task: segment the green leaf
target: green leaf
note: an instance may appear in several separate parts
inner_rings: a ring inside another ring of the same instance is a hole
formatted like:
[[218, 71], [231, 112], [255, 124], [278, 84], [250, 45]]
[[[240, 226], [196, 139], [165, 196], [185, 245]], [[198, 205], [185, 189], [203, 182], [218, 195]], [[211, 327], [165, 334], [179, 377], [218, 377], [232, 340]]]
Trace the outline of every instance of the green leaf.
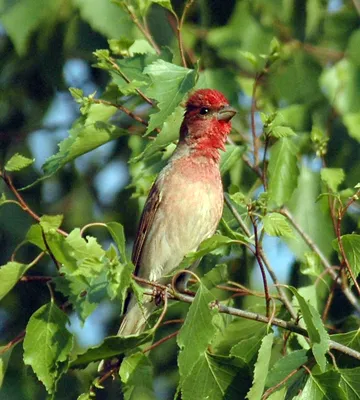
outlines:
[[204, 400], [209, 399], [213, 400], [234, 399], [243, 399], [249, 386], [249, 379], [248, 372], [239, 366], [234, 359], [212, 355], [208, 353], [204, 353], [198, 360], [191, 371], [190, 370], [182, 385], [182, 400]]
[[196, 252], [189, 253], [184, 259], [179, 266], [178, 269], [183, 269], [194, 263], [197, 260], [207, 254], [217, 249], [222, 246], [241, 242], [239, 240], [235, 240], [225, 236], [216, 234], [210, 238], [206, 239], [201, 243]]
[[[316, 202], [320, 189], [320, 173], [311, 171], [307, 166], [302, 165], [301, 172], [298, 183], [298, 187], [294, 192], [289, 205], [289, 208], [294, 219], [303, 231], [313, 240], [323, 253], [325, 257], [329, 258], [333, 250], [331, 246], [331, 242], [334, 236], [329, 210], [324, 213], [319, 202]], [[297, 241], [293, 240], [288, 241], [289, 246], [299, 260], [304, 261], [304, 254], [309, 251], [309, 247], [296, 232]]]
[[19, 171], [31, 165], [35, 160], [36, 159], [31, 159], [21, 155], [22, 154], [17, 153], [11, 157], [7, 162], [5, 165], [5, 170], [9, 172]]
[[226, 327], [227, 328], [217, 332], [211, 344], [211, 346], [217, 354], [230, 355], [239, 359], [248, 365], [256, 356], [260, 347], [262, 339], [266, 334], [267, 328], [265, 324], [260, 324], [256, 321], [254, 321], [237, 318], [229, 323]]
[[58, 381], [61, 375], [66, 371], [68, 358], [73, 346], [73, 338], [66, 328], [68, 321], [67, 316], [52, 302], [43, 306], [32, 315], [28, 323], [24, 340], [24, 363], [31, 366], [40, 381], [42, 381], [49, 394], [54, 393]]
[[346, 400], [360, 400], [360, 367], [349, 369], [339, 369], [340, 377], [340, 387], [344, 390]]
[[261, 396], [263, 393], [268, 372], [274, 337], [273, 333], [270, 333], [262, 339], [262, 343], [258, 354], [258, 358], [255, 366], [253, 384], [250, 390], [246, 395], [246, 399], [251, 400], [260, 400]]
[[228, 171], [235, 165], [239, 163], [239, 159], [240, 160], [242, 155], [245, 151], [245, 147], [243, 146], [239, 146], [230, 144], [225, 146], [227, 150], [223, 153], [221, 153], [220, 167], [220, 171], [221, 175], [223, 175]]
[[197, 71], [181, 67], [163, 60], [158, 60], [144, 68], [144, 73], [150, 76], [152, 82], [146, 91], [146, 95], [158, 101], [159, 112], [151, 114], [147, 133], [152, 132], [156, 127], [162, 126], [167, 117], [169, 117], [184, 98], [187, 93], [195, 86]]
[[110, 222], [106, 223], [107, 228], [116, 244], [119, 251], [122, 262], [126, 263], [128, 260], [127, 261], [126, 248], [126, 242], [125, 237], [124, 230], [123, 226], [119, 223], [115, 222]]
[[202, 283], [204, 284], [206, 288], [210, 290], [215, 287], [219, 284], [222, 283], [227, 282], [229, 278], [228, 273], [227, 265], [225, 264], [218, 264], [208, 272], [201, 278]]
[[266, 233], [271, 236], [288, 237], [294, 237], [293, 231], [287, 219], [284, 215], [275, 212], [273, 213], [268, 213], [263, 219], [263, 226]]
[[289, 286], [289, 288], [297, 298], [310, 340], [313, 354], [322, 372], [324, 372], [326, 368], [327, 361], [325, 355], [329, 349], [329, 342], [330, 338], [323, 324], [320, 316], [317, 310], [311, 304], [306, 302], [305, 300], [294, 287]]
[[345, 178], [345, 174], [343, 169], [341, 168], [322, 168], [320, 172], [321, 178], [324, 183], [334, 192], [337, 192], [338, 188], [339, 185], [343, 182]]
[[101, 2], [94, 0], [74, 0], [74, 5], [79, 8], [80, 13], [83, 20], [89, 23], [93, 30], [98, 32], [109, 38], [118, 38], [126, 35], [127, 37], [131, 36], [132, 29], [134, 25], [123, 8], [116, 5], [109, 1]]
[[150, 0], [151, 2], [152, 3], [157, 4], [167, 9], [173, 13], [174, 13], [171, 2], [170, 0]]
[[216, 329], [212, 322], [213, 317], [216, 313], [215, 309], [210, 309], [209, 304], [216, 299], [201, 282], [194, 300], [190, 307], [184, 323], [177, 337], [177, 341], [180, 351], [178, 358], [179, 373], [182, 381], [188, 375], [200, 357], [206, 350]]
[[43, 166], [44, 175], [36, 181], [30, 186], [53, 175], [66, 164], [72, 161], [81, 155], [91, 151], [104, 144], [121, 136], [128, 135], [127, 131], [109, 123], [108, 120], [114, 115], [117, 110], [116, 108], [102, 104], [91, 104], [88, 113], [79, 118], [74, 124], [69, 133], [69, 137], [62, 141], [59, 145], [59, 152], [47, 159]]
[[347, 400], [344, 392], [341, 387], [339, 387], [340, 380], [340, 376], [338, 372], [334, 371], [329, 371], [322, 374], [316, 374], [310, 373], [308, 380], [300, 395], [295, 397], [296, 400], [306, 400], [310, 399], [323, 400]]
[[312, 276], [316, 278], [317, 279], [324, 269], [321, 263], [321, 262], [320, 258], [318, 254], [314, 252], [307, 252], [303, 254], [305, 259], [305, 264], [301, 264], [300, 268], [302, 274]]
[[1, 11], [1, 22], [12, 41], [18, 54], [22, 56], [26, 53], [27, 47], [31, 33], [35, 31], [44, 21], [51, 20], [51, 17], [58, 14], [62, 5], [62, 1], [60, 0], [49, 1], [45, 0], [23, 0], [6, 4], [10, 5]]
[[304, 364], [308, 361], [307, 350], [303, 349], [304, 350], [300, 350], [294, 351], [281, 358], [274, 364], [270, 370], [266, 380], [266, 387], [270, 387], [274, 386], [278, 384], [287, 377], [290, 373]]
[[33, 265], [28, 265], [15, 262], [8, 262], [8, 263], [0, 267], [0, 280], [1, 284], [0, 287], [0, 300], [2, 300], [11, 290], [20, 279], [25, 273]]
[[[343, 247], [348, 261], [353, 272], [356, 278], [360, 272], [360, 235], [354, 234], [347, 234], [342, 236], [341, 236]], [[339, 252], [337, 240], [334, 240], [335, 248], [338, 252], [341, 258], [340, 250]]]
[[132, 161], [137, 162], [142, 159], [147, 160], [164, 149], [170, 144], [176, 141], [179, 137], [180, 127], [183, 120], [184, 112], [184, 107], [178, 106], [172, 114], [168, 117], [166, 119], [161, 130], [157, 135], [155, 139], [150, 142], [146, 147], [144, 151], [139, 156], [135, 157]]
[[122, 361], [119, 373], [122, 381], [124, 385], [122, 389], [125, 400], [135, 400], [139, 399], [144, 400], [150, 400], [155, 399], [155, 394], [153, 388], [153, 376], [152, 365], [148, 357], [147, 357], [141, 352], [137, 352], [127, 357]]
[[5, 350], [5, 346], [1, 346], [0, 349], [0, 354], [2, 351], [6, 351], [0, 355], [0, 390], [3, 384], [7, 368], [9, 360], [10, 359], [13, 348], [13, 347], [9, 349]]
[[270, 135], [276, 138], [284, 138], [294, 136], [297, 134], [289, 127], [281, 126], [274, 126], [270, 131]]
[[98, 346], [87, 349], [86, 351], [80, 354], [77, 354], [75, 358], [70, 362], [70, 367], [73, 368], [86, 367], [89, 363], [118, 356], [127, 352], [129, 352], [142, 344], [143, 344], [151, 339], [151, 335], [145, 332], [135, 337], [130, 336], [128, 337], [111, 336], [106, 338], [103, 343]]
[[122, 314], [126, 298], [128, 289], [131, 283], [132, 274], [134, 270], [134, 266], [131, 263], [123, 265], [124, 264], [119, 263], [117, 259], [111, 260], [108, 266], [107, 278], [108, 280], [108, 291], [110, 299], [113, 300], [117, 297], [120, 302], [119, 305]]
[[63, 219], [63, 215], [56, 215], [52, 216], [48, 215], [43, 215], [40, 219], [40, 225], [44, 232], [45, 233], [53, 233], [59, 228], [61, 224]]
[[348, 42], [347, 54], [351, 61], [352, 61], [358, 66], [360, 66], [360, 56], [359, 52], [360, 42], [360, 29], [357, 29], [352, 32], [350, 39]]
[[330, 336], [331, 340], [349, 347], [357, 351], [360, 351], [360, 329], [357, 330], [339, 334], [334, 334]]
[[299, 171], [297, 164], [297, 148], [289, 138], [282, 138], [272, 147], [268, 170], [269, 170], [269, 194], [270, 198], [278, 207], [286, 203], [287, 203], [296, 187]]

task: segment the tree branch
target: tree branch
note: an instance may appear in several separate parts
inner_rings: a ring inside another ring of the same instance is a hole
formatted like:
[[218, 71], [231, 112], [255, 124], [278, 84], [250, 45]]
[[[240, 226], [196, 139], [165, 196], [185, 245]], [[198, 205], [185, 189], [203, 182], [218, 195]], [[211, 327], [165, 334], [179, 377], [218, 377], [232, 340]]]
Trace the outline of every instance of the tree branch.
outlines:
[[[309, 338], [308, 332], [304, 329], [297, 325], [291, 322], [285, 321], [278, 318], [269, 318], [263, 315], [223, 305], [217, 302], [216, 305], [220, 313], [228, 314], [231, 315], [251, 320], [273, 325], [278, 327]], [[360, 360], [360, 352], [348, 347], [334, 341], [330, 340], [329, 343], [329, 348], [340, 352], [348, 355], [356, 359]], [[188, 303], [192, 303], [194, 300], [194, 298], [190, 296], [176, 292], [175, 291], [172, 295], [174, 299], [176, 299]], [[211, 307], [215, 307], [212, 304]]]
[[[303, 230], [297, 223], [289, 211], [285, 208], [281, 210], [280, 209], [279, 213], [285, 216], [311, 250], [316, 253], [319, 257], [321, 262], [324, 267], [329, 273], [333, 280], [336, 281], [342, 288], [341, 280], [337, 273], [333, 269], [330, 263], [315, 243]], [[341, 289], [348, 300], [359, 313], [360, 311], [360, 305], [357, 299], [348, 287], [346, 287]]]

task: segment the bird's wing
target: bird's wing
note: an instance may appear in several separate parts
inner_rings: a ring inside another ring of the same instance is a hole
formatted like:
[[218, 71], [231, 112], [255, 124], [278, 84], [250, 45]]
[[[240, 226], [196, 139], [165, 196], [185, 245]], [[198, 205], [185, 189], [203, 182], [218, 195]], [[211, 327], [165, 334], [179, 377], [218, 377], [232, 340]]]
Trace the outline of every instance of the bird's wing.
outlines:
[[135, 266], [135, 275], [138, 275], [139, 263], [146, 238], [160, 204], [161, 199], [159, 187], [156, 181], [152, 187], [149, 194], [141, 217], [139, 226], [136, 238], [133, 249], [132, 256], [132, 261]]

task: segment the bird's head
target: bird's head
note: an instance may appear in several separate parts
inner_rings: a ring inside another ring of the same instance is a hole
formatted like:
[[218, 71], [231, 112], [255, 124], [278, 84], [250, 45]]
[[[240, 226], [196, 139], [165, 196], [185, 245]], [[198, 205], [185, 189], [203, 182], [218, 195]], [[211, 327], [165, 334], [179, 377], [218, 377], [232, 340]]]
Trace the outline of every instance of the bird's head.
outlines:
[[193, 148], [200, 151], [215, 150], [220, 149], [224, 150], [224, 144], [231, 129], [231, 119], [236, 114], [236, 110], [230, 106], [228, 101], [222, 93], [216, 90], [208, 89], [200, 89], [193, 93], [189, 98], [186, 104], [186, 110], [183, 123], [181, 129], [181, 140], [183, 140]]

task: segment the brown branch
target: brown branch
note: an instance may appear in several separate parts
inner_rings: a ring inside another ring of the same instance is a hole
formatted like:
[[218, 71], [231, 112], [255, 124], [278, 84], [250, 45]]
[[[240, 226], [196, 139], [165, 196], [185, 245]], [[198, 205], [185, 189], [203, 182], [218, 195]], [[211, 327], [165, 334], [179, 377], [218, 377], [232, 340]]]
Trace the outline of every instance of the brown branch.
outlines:
[[[279, 283], [278, 279], [267, 258], [261, 247], [259, 249], [259, 255], [262, 262], [265, 266], [279, 294], [280, 299], [292, 317], [292, 318], [296, 319], [297, 315], [293, 308], [291, 303], [287, 296], [285, 291]], [[243, 221], [241, 217], [237, 211], [232, 205], [229, 199], [225, 193], [225, 201], [227, 205], [237, 221], [244, 232], [246, 236], [250, 237], [251, 233]], [[253, 252], [254, 256], [256, 254]]]
[[157, 347], [163, 343], [174, 337], [178, 334], [180, 330], [178, 330], [170, 334], [156, 342], [152, 345], [142, 351], [144, 353], [148, 352], [153, 349]]
[[24, 340], [25, 334], [25, 330], [20, 333], [20, 334], [10, 341], [7, 345], [3, 346], [3, 347], [0, 351], [0, 355], [4, 354], [7, 351], [12, 347], [18, 343], [19, 343]]
[[[20, 204], [21, 208], [26, 212], [35, 220], [40, 223], [40, 216], [38, 215], [29, 207], [20, 194], [13, 184], [11, 177], [6, 174], [5, 171], [0, 171], [0, 176], [4, 181], [8, 187], [12, 192], [15, 196]], [[64, 231], [59, 228], [55, 230], [62, 235], [65, 237], [69, 235]]]
[[[11, 178], [4, 172], [0, 171], [0, 175], [9, 188], [13, 193], [18, 200], [19, 203], [22, 209], [26, 212], [34, 219], [38, 222], [40, 222], [41, 217], [37, 215], [27, 204], [14, 186]], [[68, 234], [60, 229], [57, 229], [57, 233], [58, 232], [64, 236], [67, 236]]]
[[34, 281], [47, 282], [52, 280], [52, 277], [46, 276], [33, 276], [29, 275], [31, 276], [24, 276], [20, 278], [20, 281], [25, 282], [30, 282]]
[[[113, 58], [109, 57], [109, 61], [110, 63], [113, 67], [126, 82], [129, 83], [131, 82], [129, 78], [122, 72], [120, 68], [116, 63], [116, 62]], [[143, 100], [146, 102], [150, 105], [153, 106], [153, 104], [152, 100], [145, 95], [141, 90], [137, 89], [134, 90], [143, 98]]]
[[251, 212], [251, 210], [249, 210], [249, 215], [253, 225], [255, 240], [255, 254], [254, 254], [260, 268], [261, 273], [262, 277], [265, 294], [266, 306], [266, 316], [269, 317], [270, 308], [270, 303], [271, 299], [269, 293], [267, 280], [265, 270], [260, 254], [261, 244], [259, 240], [258, 235], [257, 223]]
[[160, 49], [154, 40], [146, 24], [146, 26], [142, 26], [142, 25], [135, 14], [130, 6], [124, 1], [122, 3], [125, 9], [134, 23], [153, 47], [157, 54], [160, 54]]
[[96, 104], [103, 104], [105, 105], [114, 107], [123, 112], [133, 119], [142, 124], [145, 126], [148, 126], [148, 122], [143, 119], [135, 114], [130, 110], [122, 105], [114, 103], [111, 102], [106, 100], [100, 99], [92, 99], [91, 101]]
[[356, 310], [360, 312], [360, 306], [357, 299], [348, 287], [342, 287], [342, 283], [339, 277], [333, 269], [330, 263], [315, 243], [303, 230], [297, 223], [289, 211], [285, 208], [284, 208], [278, 212], [285, 216], [301, 237], [311, 250], [316, 253], [319, 257], [322, 264], [326, 270], [328, 270], [333, 280], [335, 280], [342, 288], [344, 294]]
[[[223, 305], [218, 302], [216, 302], [215, 306], [218, 308], [219, 312], [243, 318], [268, 324], [269, 322], [273, 325], [278, 327], [301, 335], [305, 337], [309, 337], [308, 332], [304, 329], [294, 323], [287, 321], [282, 320], [278, 318], [269, 318], [263, 315]], [[356, 359], [360, 360], [360, 352], [336, 342], [329, 340], [329, 348], [340, 352], [348, 355]], [[188, 303], [192, 303], [194, 300], [194, 298], [178, 292], [174, 292], [172, 298]], [[214, 309], [214, 304], [210, 304], [210, 307]]]
[[194, 2], [194, 0], [187, 0], [185, 5], [184, 8], [180, 21], [179, 20], [176, 14], [175, 13], [175, 18], [177, 22], [177, 37], [178, 41], [181, 60], [184, 67], [187, 68], [186, 58], [185, 57], [183, 41], [182, 36], [182, 28], [185, 20], [186, 14], [187, 12]]
[[262, 395], [261, 400], [265, 400], [274, 392], [279, 388], [285, 383], [303, 367], [301, 366], [292, 371], [282, 380], [277, 384], [270, 388]]

